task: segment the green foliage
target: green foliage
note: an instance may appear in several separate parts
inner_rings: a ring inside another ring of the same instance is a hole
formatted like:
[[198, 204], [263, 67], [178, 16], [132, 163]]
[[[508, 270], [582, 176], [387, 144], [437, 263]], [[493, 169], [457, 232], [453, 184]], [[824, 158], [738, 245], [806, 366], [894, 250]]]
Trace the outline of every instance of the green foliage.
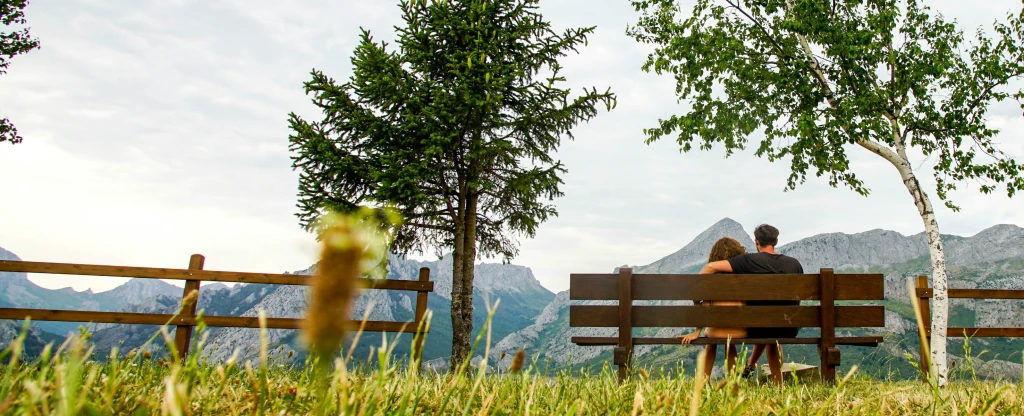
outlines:
[[610, 92], [587, 91], [575, 98], [558, 85], [565, 81], [557, 59], [585, 43], [593, 27], [554, 33], [530, 1], [495, 0], [487, 1], [402, 1], [404, 27], [397, 28], [397, 49], [389, 49], [387, 43], [375, 43], [368, 30], [363, 30], [352, 60], [354, 72], [348, 83], [339, 84], [317, 69], [304, 87], [324, 114], [322, 121], [312, 122], [290, 113], [292, 164], [300, 173], [299, 194], [300, 222], [308, 228], [327, 209], [348, 213], [360, 206], [396, 205], [406, 221], [396, 233], [395, 249], [401, 252], [456, 246], [464, 233], [474, 236], [482, 255], [515, 256], [518, 250], [509, 232], [533, 236], [539, 223], [556, 214], [554, 207], [541, 201], [561, 196], [559, 175], [566, 169], [551, 156], [563, 135], [572, 138], [571, 127], [596, 115], [599, 102], [611, 107], [616, 97]]
[[690, 103], [691, 111], [659, 121], [658, 126], [645, 130], [649, 143], [674, 133], [684, 152], [698, 145], [703, 151], [722, 144], [727, 155], [746, 147], [748, 136], [758, 131], [764, 134], [755, 154], [773, 161], [790, 156], [791, 168], [787, 190], [805, 181], [809, 169], [819, 176], [827, 175], [832, 186], [844, 185], [866, 196], [869, 190], [850, 168], [849, 145], [856, 144], [895, 163], [907, 160], [907, 148], [914, 147], [933, 161], [938, 196], [954, 209], [946, 194], [960, 182], [977, 180], [986, 194], [1002, 183], [1009, 196], [1024, 188], [1020, 164], [1000, 151], [992, 139], [999, 132], [985, 123], [989, 106], [1013, 97], [1024, 108], [1024, 91], [1007, 87], [1024, 76], [1024, 11], [993, 24], [994, 39], [979, 31], [971, 44], [965, 44], [963, 32], [918, 0], [854, 0], [826, 2], [811, 0], [698, 0], [691, 13], [677, 21], [680, 7], [671, 0], [631, 1], [642, 14], [637, 25], [626, 32], [638, 41], [656, 46], [642, 69], [675, 76], [678, 97]]
[[[10, 64], [10, 59], [17, 55], [23, 54], [39, 47], [39, 40], [31, 38], [28, 27], [10, 32], [0, 31], [0, 75], [6, 74]], [[27, 24], [24, 15], [24, 9], [29, 4], [28, 0], [0, 0], [0, 21], [5, 27]], [[0, 118], [0, 143], [7, 141], [13, 144], [21, 143], [22, 139], [14, 125], [6, 118]]]

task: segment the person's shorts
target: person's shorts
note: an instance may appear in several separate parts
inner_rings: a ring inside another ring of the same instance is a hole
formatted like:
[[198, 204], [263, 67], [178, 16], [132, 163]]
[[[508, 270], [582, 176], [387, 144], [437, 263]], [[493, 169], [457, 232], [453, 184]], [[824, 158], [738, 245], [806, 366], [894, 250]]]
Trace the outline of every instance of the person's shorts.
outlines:
[[747, 328], [747, 338], [793, 338], [797, 337], [800, 328]]

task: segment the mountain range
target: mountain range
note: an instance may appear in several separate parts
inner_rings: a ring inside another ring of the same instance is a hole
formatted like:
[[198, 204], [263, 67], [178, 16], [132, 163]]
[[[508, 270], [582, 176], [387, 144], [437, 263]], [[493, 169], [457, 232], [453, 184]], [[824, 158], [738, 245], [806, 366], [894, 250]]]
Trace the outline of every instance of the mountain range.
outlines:
[[[800, 259], [809, 274], [828, 266], [840, 272], [868, 272], [885, 274], [886, 340], [880, 348], [844, 347], [844, 368], [857, 363], [863, 372], [882, 377], [910, 378], [916, 376], [906, 353], [917, 355], [916, 327], [906, 292], [906, 279], [929, 272], [930, 263], [923, 233], [908, 236], [881, 229], [852, 234], [825, 233], [780, 245], [777, 251]], [[555, 294], [540, 285], [529, 268], [517, 265], [484, 263], [476, 266], [474, 305], [474, 329], [483, 328], [487, 303], [500, 299], [499, 309], [492, 321], [492, 358], [502, 368], [521, 347], [533, 360], [546, 361], [557, 367], [599, 368], [611, 358], [611, 347], [580, 347], [568, 342], [572, 335], [615, 336], [615, 328], [568, 328], [568, 290]], [[172, 313], [180, 302], [181, 288], [154, 279], [133, 279], [107, 292], [42, 289], [28, 280], [24, 273], [0, 273], [0, 307], [130, 311]], [[996, 225], [969, 237], [943, 235], [952, 287], [1024, 289], [1024, 229], [1013, 225]], [[307, 287], [252, 284], [234, 285], [202, 284], [199, 305], [207, 315], [232, 315], [255, 316], [261, 308], [271, 317], [300, 317], [305, 306]], [[433, 317], [423, 354], [428, 366], [440, 369], [446, 367], [451, 337], [450, 311], [451, 255], [435, 261], [414, 261], [391, 255], [388, 278], [414, 280], [420, 267], [429, 267], [436, 290], [427, 297]], [[733, 237], [753, 251], [753, 241], [742, 225], [727, 218], [712, 225], [679, 250], [649, 264], [632, 266], [636, 273], [695, 273], [705, 262], [712, 243], [722, 237]], [[1022, 339], [977, 339], [961, 346], [962, 338], [952, 338], [949, 345], [951, 360], [962, 360], [986, 352], [971, 361], [980, 377], [1021, 377]], [[952, 300], [950, 326], [1018, 326], [1011, 322], [1024, 323], [1024, 301]], [[360, 317], [372, 305], [370, 319], [407, 321], [413, 317], [411, 292], [367, 290], [358, 298], [353, 314]], [[253, 356], [260, 337], [257, 329], [212, 328], [203, 353], [213, 359], [226, 359], [239, 347], [243, 358]], [[139, 346], [155, 332], [157, 327], [104, 324], [90, 326], [98, 357], [118, 346], [122, 352]], [[693, 362], [697, 347], [643, 346], [636, 349], [637, 365], [672, 367]], [[35, 347], [56, 340], [79, 326], [75, 323], [35, 322], [29, 335]], [[269, 330], [268, 339], [272, 348], [293, 352], [292, 360], [301, 360], [305, 355], [294, 330]], [[378, 334], [364, 334], [356, 348], [356, 356], [371, 357], [372, 348], [382, 345]], [[817, 364], [814, 348], [788, 347], [786, 359]], [[5, 343], [19, 329], [13, 321], [0, 321], [0, 342]], [[399, 356], [408, 354], [411, 337], [403, 334], [392, 352]], [[647, 335], [670, 336], [680, 334], [684, 328], [662, 328]], [[0, 248], [0, 259], [18, 259], [14, 254]], [[316, 265], [293, 273], [310, 274]]]

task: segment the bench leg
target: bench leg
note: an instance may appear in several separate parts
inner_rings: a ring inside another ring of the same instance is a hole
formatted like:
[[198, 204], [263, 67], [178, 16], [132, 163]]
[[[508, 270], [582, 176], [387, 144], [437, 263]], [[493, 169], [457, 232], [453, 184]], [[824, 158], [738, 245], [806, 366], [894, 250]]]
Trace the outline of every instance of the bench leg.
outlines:
[[616, 347], [613, 351], [613, 363], [617, 365], [618, 375], [618, 380], [620, 383], [625, 381], [628, 376], [629, 370], [629, 361], [631, 351], [621, 347]]
[[841, 364], [840, 351], [838, 347], [831, 347], [823, 348], [819, 347], [821, 366], [820, 368], [822, 381], [827, 383], [834, 384], [836, 380], [836, 368]]

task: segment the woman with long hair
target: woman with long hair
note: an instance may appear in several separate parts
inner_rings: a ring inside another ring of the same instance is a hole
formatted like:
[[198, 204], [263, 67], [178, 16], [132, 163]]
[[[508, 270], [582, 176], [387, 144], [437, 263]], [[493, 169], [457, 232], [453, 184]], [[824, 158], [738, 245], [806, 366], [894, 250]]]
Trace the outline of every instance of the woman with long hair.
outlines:
[[[688, 345], [700, 336], [702, 329], [708, 338], [719, 338], [728, 339], [743, 338], [747, 337], [747, 328], [705, 328], [697, 327], [693, 333], [679, 336], [683, 345]], [[728, 237], [723, 237], [714, 243], [709, 254], [709, 262], [725, 260], [746, 253], [744, 246], [736, 240]], [[706, 377], [710, 378], [717, 353], [717, 345], [709, 344], [706, 348], [704, 369]], [[695, 301], [705, 306], [743, 306], [745, 302], [739, 301]], [[730, 343], [727, 354], [727, 372], [732, 371], [737, 357], [737, 349], [735, 345]]]

